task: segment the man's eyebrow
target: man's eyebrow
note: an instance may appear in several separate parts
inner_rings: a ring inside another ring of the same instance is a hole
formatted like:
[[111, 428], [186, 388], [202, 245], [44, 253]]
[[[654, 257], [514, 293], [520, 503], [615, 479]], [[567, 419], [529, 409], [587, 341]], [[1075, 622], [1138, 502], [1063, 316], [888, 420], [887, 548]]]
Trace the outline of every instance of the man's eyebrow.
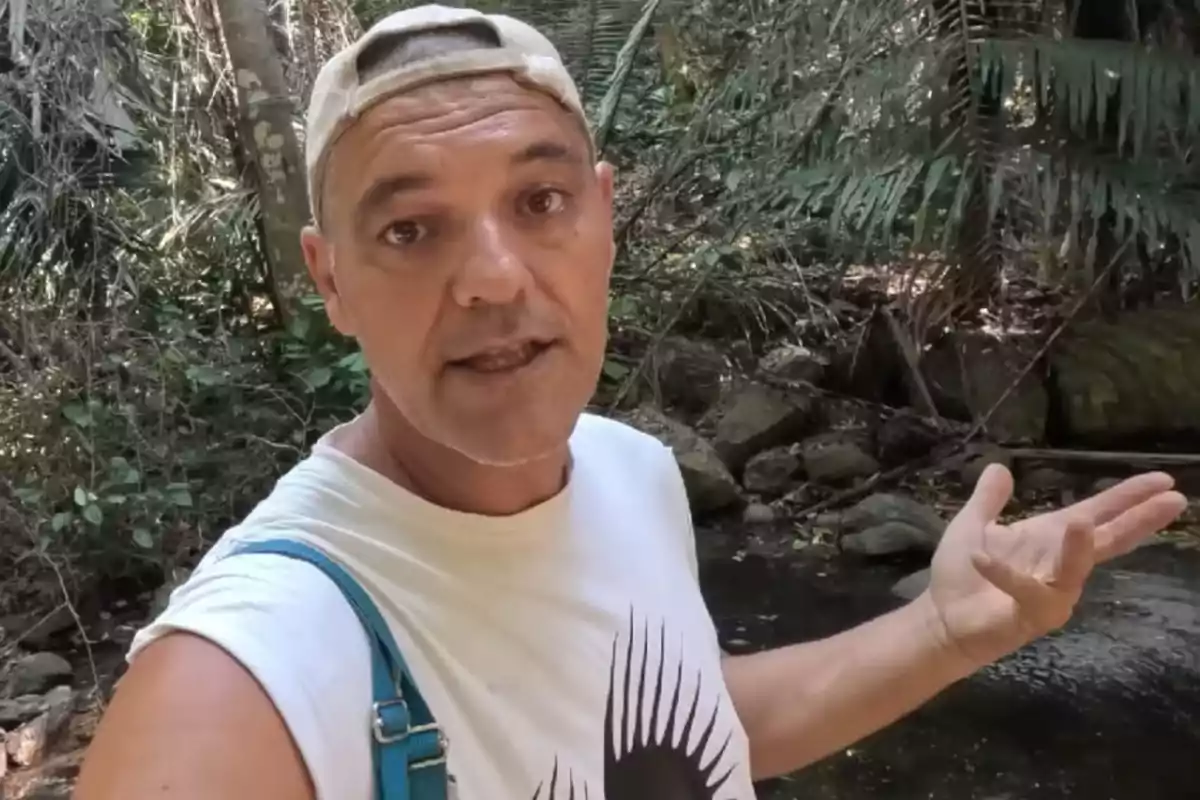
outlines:
[[582, 156], [573, 148], [559, 142], [546, 140], [533, 143], [512, 157], [512, 163], [518, 165], [541, 160], [556, 161], [572, 164], [582, 163]]
[[368, 211], [384, 204], [387, 200], [396, 195], [425, 188], [433, 183], [433, 177], [424, 173], [403, 173], [380, 177], [373, 182], [357, 203], [357, 208], [360, 213]]

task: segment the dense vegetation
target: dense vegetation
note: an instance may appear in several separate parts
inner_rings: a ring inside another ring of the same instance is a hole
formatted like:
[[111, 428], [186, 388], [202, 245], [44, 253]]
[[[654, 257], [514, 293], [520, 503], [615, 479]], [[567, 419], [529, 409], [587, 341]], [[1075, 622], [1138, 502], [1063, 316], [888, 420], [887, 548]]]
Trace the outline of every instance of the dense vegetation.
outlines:
[[[583, 90], [607, 157], [620, 168], [617, 269], [612, 298], [613, 350], [596, 403], [629, 404], [649, 379], [648, 356], [668, 333], [738, 342], [752, 354], [783, 338], [818, 347], [855, 336], [838, 311], [843, 280], [870, 271], [889, 288], [890, 307], [917, 348], [955, 326], [1012, 322], [1011, 282], [1024, 280], [1084, 301], [1085, 313], [1110, 314], [1146, 303], [1187, 303], [1200, 279], [1200, 11], [1193, 0], [881, 0], [869, 4], [842, 0], [546, 0], [489, 4], [540, 24], [559, 44]], [[263, 169], [271, 156], [250, 133], [252, 120], [273, 124], [283, 156], [294, 157], [305, 94], [322, 59], [397, 3], [363, 0], [145, 0], [6, 0], [0, 59], [0, 567], [20, 580], [2, 603], [17, 606], [43, 595], [79, 597], [120, 580], [154, 588], [249, 507], [322, 430], [362, 406], [366, 384], [364, 364], [352, 344], [329, 335], [303, 282], [294, 244], [303, 176]]]

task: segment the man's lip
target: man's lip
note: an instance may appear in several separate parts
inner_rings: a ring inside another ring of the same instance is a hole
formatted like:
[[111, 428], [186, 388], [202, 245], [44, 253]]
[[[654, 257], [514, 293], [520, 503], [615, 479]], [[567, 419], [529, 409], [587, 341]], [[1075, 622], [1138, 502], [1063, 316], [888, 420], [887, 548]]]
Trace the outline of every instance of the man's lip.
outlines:
[[530, 356], [517, 366], [523, 366], [528, 363], [554, 345], [557, 341], [550, 339], [526, 339], [492, 345], [478, 349], [467, 355], [451, 359], [446, 362], [449, 367], [472, 368], [475, 363], [496, 358], [502, 358], [514, 353], [529, 350]]

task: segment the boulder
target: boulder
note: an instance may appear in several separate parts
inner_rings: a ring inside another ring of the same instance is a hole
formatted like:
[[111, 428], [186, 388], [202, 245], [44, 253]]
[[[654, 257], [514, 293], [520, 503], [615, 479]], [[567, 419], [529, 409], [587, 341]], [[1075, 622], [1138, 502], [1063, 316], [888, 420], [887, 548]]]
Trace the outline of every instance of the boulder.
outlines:
[[706, 513], [740, 505], [743, 501], [736, 481], [711, 444], [688, 426], [670, 418], [651, 406], [642, 406], [627, 416], [626, 422], [636, 428], [657, 438], [672, 449], [678, 463], [693, 511], [697, 513]]
[[29, 767], [41, 762], [46, 753], [48, 747], [65, 727], [74, 706], [74, 695], [69, 687], [60, 686], [48, 693], [42, 701], [43, 712], [5, 736], [5, 750], [13, 763], [21, 767]]
[[889, 417], [880, 424], [876, 433], [878, 458], [884, 464], [895, 465], [927, 454], [942, 441], [943, 437], [933, 423], [912, 412], [902, 411]]
[[869, 476], [879, 471], [880, 465], [864, 448], [860, 443], [844, 433], [835, 431], [805, 439], [800, 445], [800, 451], [805, 471], [809, 480], [821, 482], [836, 482]]
[[932, 552], [939, 542], [947, 523], [935, 510], [920, 502], [904, 495], [889, 493], [876, 493], [865, 498], [847, 510], [820, 515], [815, 524], [841, 532], [843, 549], [870, 555], [887, 555], [914, 550]]
[[755, 455], [746, 463], [743, 473], [743, 486], [750, 492], [774, 495], [784, 492], [788, 487], [792, 477], [799, 471], [801, 464], [800, 460], [791, 447], [778, 447]]
[[893, 585], [891, 592], [897, 597], [910, 602], [914, 600], [924, 592], [929, 584], [931, 571], [928, 567], [906, 576]]
[[760, 503], [751, 503], [745, 509], [743, 513], [743, 521], [748, 524], [753, 525], [760, 525], [769, 524], [775, 521], [776, 517], [775, 511], [771, 506]]
[[43, 696], [30, 694], [7, 700], [0, 700], [0, 728], [7, 729], [14, 729], [34, 718], [44, 711], [45, 702]]
[[1054, 386], [1062, 404], [1064, 433], [1070, 438], [1091, 442], [1102, 442], [1149, 435], [1162, 437], [1173, 434], [1200, 435], [1200, 307], [1194, 304], [1179, 309], [1150, 309], [1124, 314], [1114, 322], [1094, 320], [1072, 326], [1054, 345], [1049, 356]]
[[840, 546], [843, 551], [869, 557], [892, 556], [917, 551], [931, 550], [936, 547], [936, 542], [927, 530], [899, 521], [888, 521], [870, 527], [863, 531], [846, 535], [840, 540]]
[[819, 385], [829, 364], [829, 360], [814, 353], [800, 344], [785, 344], [766, 353], [759, 362], [757, 367], [759, 374], [787, 382], [800, 382]]
[[[1049, 396], [1043, 381], [1044, 369], [1032, 368], [1018, 382], [1017, 378], [1038, 352], [1042, 342], [1031, 336], [1001, 339], [979, 332], [951, 334], [943, 339], [924, 355], [921, 368], [931, 394], [940, 411], [948, 416], [973, 421], [984, 416], [1016, 381], [1016, 387], [1007, 396], [987, 422], [986, 431], [993, 439], [1005, 442], [1039, 442], [1044, 439], [1049, 412]], [[915, 406], [917, 398], [909, 398]]]
[[54, 653], [42, 652], [21, 657], [11, 664], [0, 696], [10, 698], [43, 693], [57, 685], [69, 684], [73, 677], [73, 667], [63, 658]]
[[771, 447], [791, 443], [809, 427], [813, 418], [815, 404], [812, 395], [786, 391], [751, 382], [740, 387], [732, 392], [727, 402], [723, 404], [716, 422], [713, 443], [720, 455], [730, 469], [739, 470], [752, 455]]
[[658, 393], [664, 405], [689, 418], [699, 415], [719, 401], [732, 373], [730, 361], [717, 347], [707, 342], [671, 336], [664, 339], [656, 349], [651, 361], [652, 374], [656, 380]]

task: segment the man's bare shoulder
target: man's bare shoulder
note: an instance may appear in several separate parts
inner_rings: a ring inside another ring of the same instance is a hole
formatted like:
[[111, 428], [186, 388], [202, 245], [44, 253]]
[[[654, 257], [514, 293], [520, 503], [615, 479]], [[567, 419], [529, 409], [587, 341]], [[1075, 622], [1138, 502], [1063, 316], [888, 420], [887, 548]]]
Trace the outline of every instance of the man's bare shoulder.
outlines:
[[85, 760], [75, 795], [76, 800], [139, 800], [143, 798], [226, 798], [232, 800], [268, 797], [284, 800], [308, 800], [315, 797], [304, 762], [280, 714], [253, 675], [225, 650], [203, 637], [176, 631], [149, 644], [122, 678]]
[[[130, 652], [130, 666], [87, 758], [94, 775], [84, 799], [136, 798], [168, 785], [167, 797], [298, 797], [360, 797], [370, 788], [369, 731], [361, 719], [370, 702], [370, 654], [360, 624], [336, 585], [314, 566], [279, 556], [247, 554], [208, 559], [173, 593], [166, 609], [137, 633]], [[283, 783], [264, 785], [250, 774], [270, 763]], [[286, 794], [298, 770], [306, 793]], [[246, 776], [230, 764], [245, 759]], [[208, 767], [219, 763], [221, 775]]]

